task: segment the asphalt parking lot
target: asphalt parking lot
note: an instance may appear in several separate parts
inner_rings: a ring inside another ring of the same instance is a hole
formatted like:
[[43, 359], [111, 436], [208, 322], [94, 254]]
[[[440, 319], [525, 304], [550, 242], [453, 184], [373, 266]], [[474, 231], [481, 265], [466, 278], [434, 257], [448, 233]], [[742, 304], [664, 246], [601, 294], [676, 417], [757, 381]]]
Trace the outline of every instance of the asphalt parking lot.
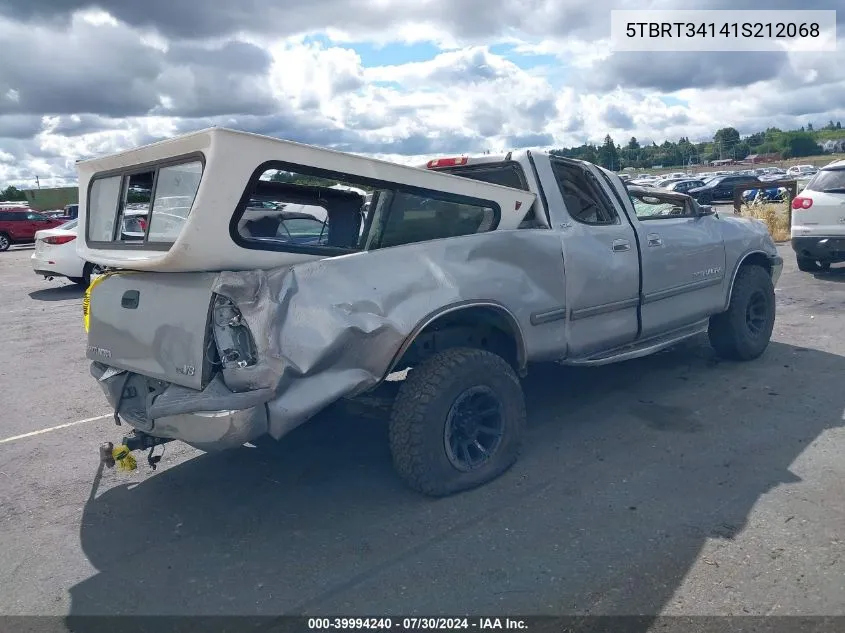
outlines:
[[137, 472], [106, 471], [97, 478], [99, 442], [120, 439], [122, 430], [108, 418], [104, 398], [88, 372], [81, 315], [81, 290], [63, 281], [46, 282], [31, 271], [27, 247], [0, 254], [0, 279], [2, 423], [0, 427], [0, 614], [511, 614], [845, 615], [845, 432], [842, 425], [845, 406], [845, 267], [817, 276], [797, 272], [789, 246], [782, 246], [786, 267], [778, 287], [778, 315], [773, 342], [764, 357], [747, 365], [717, 361], [705, 341], [695, 341], [652, 357], [603, 368], [536, 367], [527, 381], [530, 429], [523, 458], [508, 474], [482, 489], [438, 501], [408, 492], [392, 473], [384, 421], [331, 410], [293, 433], [274, 451], [246, 447], [223, 454], [204, 454], [172, 442], [156, 472], [149, 471], [141, 455]]

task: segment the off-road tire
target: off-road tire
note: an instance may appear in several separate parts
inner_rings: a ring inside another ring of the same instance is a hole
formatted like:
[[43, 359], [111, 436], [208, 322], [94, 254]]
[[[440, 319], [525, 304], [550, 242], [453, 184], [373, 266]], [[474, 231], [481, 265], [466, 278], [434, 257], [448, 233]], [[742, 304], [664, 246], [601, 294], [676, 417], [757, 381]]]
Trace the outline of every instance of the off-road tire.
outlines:
[[[762, 355], [768, 346], [774, 325], [776, 313], [776, 301], [772, 280], [768, 272], [759, 265], [742, 266], [736, 275], [728, 311], [710, 317], [708, 333], [710, 342], [718, 355], [729, 360], [747, 361], [755, 359]], [[749, 324], [749, 316], [752, 305], [759, 306], [759, 301], [763, 302], [764, 321], [756, 329]]]
[[828, 270], [831, 266], [830, 262], [825, 262], [809, 258], [797, 257], [797, 265], [799, 270], [803, 272], [819, 272]]
[[10, 248], [11, 244], [11, 238], [5, 233], [0, 233], [0, 252], [6, 251]]
[[90, 262], [86, 262], [83, 268], [83, 277], [78, 281], [74, 280], [77, 278], [70, 279], [75, 282], [73, 283], [78, 283], [86, 288], [90, 286], [91, 282], [91, 278], [95, 271], [98, 267]]
[[[392, 408], [389, 430], [389, 441], [395, 469], [401, 478], [413, 489], [429, 496], [440, 497], [477, 487], [500, 476], [515, 463], [519, 455], [526, 418], [524, 395], [517, 375], [508, 363], [498, 355], [483, 350], [467, 348], [454, 348], [440, 352], [429, 358], [411, 371], [399, 390]], [[462, 471], [455, 467], [447, 455], [445, 432], [449, 412], [458, 397], [474, 387], [489, 388], [498, 401], [502, 431], [500, 444], [485, 463], [474, 470]]]

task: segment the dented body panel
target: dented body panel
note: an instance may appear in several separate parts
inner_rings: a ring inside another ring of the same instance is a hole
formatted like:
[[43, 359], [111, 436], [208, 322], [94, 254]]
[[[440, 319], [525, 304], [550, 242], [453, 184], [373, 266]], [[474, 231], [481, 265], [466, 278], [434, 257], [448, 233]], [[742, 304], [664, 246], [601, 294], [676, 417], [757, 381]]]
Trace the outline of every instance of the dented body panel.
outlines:
[[[256, 427], [250, 415], [245, 425], [279, 438], [339, 398], [356, 396], [378, 385], [391, 371], [405, 369], [395, 365], [405, 344], [417, 328], [444, 312], [483, 306], [512, 318], [522, 362], [557, 359], [566, 355], [566, 339], [559, 320], [543, 322], [543, 316], [565, 311], [565, 285], [559, 238], [548, 230], [495, 232], [485, 236], [469, 236], [314, 261], [283, 268], [187, 276], [196, 278], [196, 292], [226, 297], [236, 306], [258, 350], [257, 362], [247, 366], [223, 365], [217, 378], [201, 391], [196, 376], [186, 379], [181, 370], [186, 365], [200, 366], [206, 346], [198, 331], [190, 332], [171, 324], [177, 322], [196, 324], [208, 314], [208, 301], [195, 301], [188, 305], [173, 301], [167, 318], [149, 316], [149, 331], [142, 339], [148, 354], [135, 365], [124, 356], [105, 359], [89, 349], [90, 360], [152, 378], [164, 376], [173, 384], [149, 403], [124, 400], [122, 412], [147, 407], [145, 415], [130, 413], [130, 425], [147, 419], [146, 432], [157, 436], [163, 431], [156, 417], [259, 406], [267, 406], [267, 429]], [[91, 293], [92, 313], [122, 314], [118, 300], [127, 289], [140, 288], [143, 301], [156, 278], [181, 277], [177, 275], [135, 274], [115, 274], [97, 285]], [[117, 348], [116, 329], [93, 319], [88, 338], [102, 348], [101, 333], [107, 331], [109, 344]], [[111, 405], [117, 404], [117, 396], [110, 392], [125, 378], [122, 373], [105, 379]], [[171, 337], [179, 332], [182, 340], [174, 345]], [[175, 299], [165, 292], [159, 301]], [[179, 281], [166, 287], [181, 288]], [[103, 376], [99, 365], [94, 377]]]

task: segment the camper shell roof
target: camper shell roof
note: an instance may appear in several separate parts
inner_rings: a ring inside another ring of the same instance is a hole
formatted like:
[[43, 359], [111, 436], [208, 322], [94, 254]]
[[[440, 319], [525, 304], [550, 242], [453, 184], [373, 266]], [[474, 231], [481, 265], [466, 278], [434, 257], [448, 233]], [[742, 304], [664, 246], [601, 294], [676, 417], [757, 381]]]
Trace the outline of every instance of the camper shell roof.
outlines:
[[[328, 256], [324, 254], [291, 253], [246, 248], [236, 243], [231, 232], [236, 211], [248, 204], [248, 190], [268, 168], [316, 173], [355, 184], [375, 186], [401, 185], [421, 191], [439, 192], [488, 202], [500, 210], [497, 230], [516, 229], [536, 200], [534, 193], [438, 172], [226, 128], [211, 128], [110, 155], [77, 162], [80, 196], [80, 226], [84, 228], [77, 249], [83, 258], [101, 265], [140, 270], [179, 272], [270, 268]], [[202, 171], [196, 195], [179, 234], [172, 243], [164, 245], [129, 245], [92, 242], [88, 237], [89, 199], [92, 184], [98, 179], [116, 175], [123, 176], [164, 165], [177, 165], [181, 162], [201, 161]]]

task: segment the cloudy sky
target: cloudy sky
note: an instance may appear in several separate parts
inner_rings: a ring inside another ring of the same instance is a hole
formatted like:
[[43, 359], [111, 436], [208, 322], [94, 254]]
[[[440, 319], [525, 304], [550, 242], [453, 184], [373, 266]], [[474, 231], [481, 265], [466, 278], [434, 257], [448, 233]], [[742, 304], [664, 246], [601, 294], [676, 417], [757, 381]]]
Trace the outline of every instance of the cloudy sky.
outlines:
[[[717, 128], [732, 124], [745, 134], [770, 126], [790, 127], [845, 118], [845, 11], [838, 12], [838, 53], [609, 53], [610, 8], [754, 8], [759, 0], [700, 0], [694, 6], [683, 0], [197, 0], [0, 0], [0, 187], [10, 184], [30, 188], [38, 175], [42, 185], [74, 184], [74, 161], [216, 124], [406, 162], [436, 154], [597, 143], [609, 132], [619, 143], [633, 136], [644, 139], [710, 138]], [[836, 2], [769, 0], [766, 9], [833, 8]]]

